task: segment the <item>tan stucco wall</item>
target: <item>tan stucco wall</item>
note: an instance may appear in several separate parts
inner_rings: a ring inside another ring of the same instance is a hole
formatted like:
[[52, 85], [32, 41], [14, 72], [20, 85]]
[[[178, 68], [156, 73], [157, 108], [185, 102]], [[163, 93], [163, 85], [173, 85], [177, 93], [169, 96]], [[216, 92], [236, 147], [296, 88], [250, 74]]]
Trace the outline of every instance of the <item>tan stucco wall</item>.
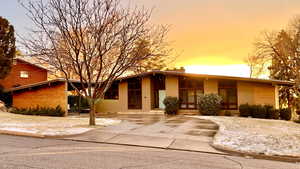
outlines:
[[274, 86], [270, 84], [246, 83], [248, 82], [238, 82], [238, 105], [247, 103], [250, 104], [263, 104], [274, 105], [272, 106], [277, 107], [279, 106], [278, 93], [278, 87]]
[[119, 85], [119, 99], [117, 100], [103, 100], [98, 103], [96, 107], [96, 111], [99, 113], [113, 113], [118, 112], [122, 113], [129, 112], [127, 113], [134, 112], [149, 112], [151, 109], [151, 81], [150, 77], [146, 77], [142, 79], [142, 109], [128, 109], [128, 85], [126, 81], [121, 82]]
[[68, 110], [67, 107], [67, 84], [64, 82], [59, 84], [45, 87], [43, 88], [28, 90], [26, 91], [13, 93], [13, 107], [20, 108], [31, 108], [39, 106], [42, 107], [50, 107], [54, 108], [59, 105], [60, 105], [67, 115]]
[[204, 94], [209, 94], [213, 93], [218, 94], [218, 81], [213, 79], [207, 79], [205, 80], [204, 81], [204, 87], [203, 85], [204, 89]]
[[100, 100], [100, 102], [96, 104], [96, 112], [99, 113], [115, 113], [119, 112], [122, 108], [122, 103], [121, 105], [119, 100]]
[[165, 86], [166, 88], [166, 96], [179, 97], [178, 95], [179, 95], [178, 77], [174, 76], [166, 76]]
[[120, 83], [119, 84], [119, 99], [117, 100], [102, 99], [98, 104], [97, 102], [96, 108], [96, 112], [99, 113], [115, 113], [123, 111], [127, 111], [127, 83], [128, 82], [124, 81]]
[[256, 84], [244, 82], [237, 82], [237, 87], [238, 101], [238, 105], [249, 103], [247, 104], [254, 104], [254, 85]]
[[269, 85], [258, 84], [254, 86], [254, 103], [257, 104], [266, 104], [276, 106], [275, 99], [275, 86]]

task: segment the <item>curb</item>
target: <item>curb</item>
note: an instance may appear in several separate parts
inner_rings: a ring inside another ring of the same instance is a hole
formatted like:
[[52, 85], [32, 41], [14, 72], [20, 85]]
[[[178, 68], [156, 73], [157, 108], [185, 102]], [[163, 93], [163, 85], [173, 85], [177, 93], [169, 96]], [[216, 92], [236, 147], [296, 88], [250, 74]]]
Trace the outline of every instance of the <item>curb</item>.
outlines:
[[30, 133], [20, 132], [16, 131], [0, 130], [0, 134], [10, 135], [17, 136], [31, 137], [40, 138], [45, 138], [45, 136], [40, 134]]
[[278, 161], [287, 162], [291, 162], [296, 163], [300, 162], [300, 157], [288, 156], [271, 155], [267, 155], [255, 153], [243, 152], [230, 149], [221, 146], [213, 145], [214, 144], [210, 145], [217, 150], [229, 153], [233, 155], [245, 157], [252, 157], [258, 159], [274, 160]]
[[91, 130], [81, 133], [77, 134], [61, 135], [46, 135], [34, 133], [22, 132], [14, 131], [4, 130], [0, 130], [0, 134], [16, 136], [30, 137], [37, 138], [47, 138], [54, 139], [58, 138], [56, 139], [62, 138], [73, 137], [82, 135], [92, 131], [93, 130], [95, 129], [91, 129]]
[[181, 149], [165, 147], [152, 146], [140, 145], [129, 144], [121, 143], [113, 143], [107, 142], [95, 141], [85, 140], [69, 139], [58, 138], [58, 139], [55, 140], [73, 141], [76, 142], [95, 143], [103, 144], [114, 145], [119, 145], [124, 146], [137, 147], [150, 148], [157, 149], [168, 150], [172, 150], [188, 152], [192, 152], [205, 153], [209, 154], [226, 155], [231, 155], [225, 152], [223, 153], [212, 152], [206, 151], [193, 150]]

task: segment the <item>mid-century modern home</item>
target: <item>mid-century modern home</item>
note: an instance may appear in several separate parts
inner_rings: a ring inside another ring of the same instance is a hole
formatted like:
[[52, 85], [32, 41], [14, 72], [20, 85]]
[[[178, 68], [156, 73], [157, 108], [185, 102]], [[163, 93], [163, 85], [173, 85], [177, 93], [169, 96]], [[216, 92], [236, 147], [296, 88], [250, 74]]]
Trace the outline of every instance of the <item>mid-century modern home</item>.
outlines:
[[[181, 102], [179, 113], [187, 114], [198, 113], [197, 104], [198, 94], [217, 93], [223, 97], [222, 109], [238, 113], [238, 106], [245, 103], [254, 104], [267, 104], [275, 107], [279, 106], [278, 88], [282, 85], [289, 86], [294, 85], [294, 82], [285, 81], [225, 76], [184, 73], [184, 71], [161, 71], [155, 70], [135, 75], [120, 78], [114, 82], [110, 89], [106, 92], [105, 97], [97, 106], [97, 113], [163, 113], [164, 106], [163, 101], [166, 96], [173, 96], [179, 98]], [[21, 108], [40, 106], [46, 106], [53, 107], [60, 105], [63, 109], [68, 110], [68, 95], [72, 89], [64, 79], [56, 79], [48, 81], [44, 81], [12, 88], [7, 90], [13, 97], [13, 106]], [[77, 81], [72, 82], [76, 84], [81, 84]]]

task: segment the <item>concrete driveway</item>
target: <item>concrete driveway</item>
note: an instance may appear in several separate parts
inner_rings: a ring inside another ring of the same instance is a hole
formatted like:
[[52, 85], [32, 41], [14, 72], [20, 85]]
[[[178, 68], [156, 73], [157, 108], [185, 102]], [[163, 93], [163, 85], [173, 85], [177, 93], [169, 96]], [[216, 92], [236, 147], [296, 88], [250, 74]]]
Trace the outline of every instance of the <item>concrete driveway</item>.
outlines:
[[129, 145], [150, 147], [179, 150], [184, 150], [204, 152], [226, 154], [226, 153], [218, 151], [211, 147], [210, 144], [218, 128], [218, 126], [211, 121], [198, 119], [184, 116], [173, 116], [169, 117], [162, 115], [148, 115], [135, 114], [131, 115], [116, 115], [104, 116], [107, 117], [123, 120], [120, 124], [97, 129], [80, 136], [65, 138], [70, 140], [85, 141], [114, 144]]

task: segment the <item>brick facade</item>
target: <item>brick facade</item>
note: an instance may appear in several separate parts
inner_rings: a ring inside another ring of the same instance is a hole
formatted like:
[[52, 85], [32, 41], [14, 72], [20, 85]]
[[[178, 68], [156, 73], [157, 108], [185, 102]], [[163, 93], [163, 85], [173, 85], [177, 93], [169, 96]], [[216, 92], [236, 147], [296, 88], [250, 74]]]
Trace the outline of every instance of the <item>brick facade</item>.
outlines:
[[[26, 85], [35, 83], [43, 81], [47, 81], [47, 70], [40, 67], [19, 59], [16, 59], [13, 64], [12, 69], [10, 73], [5, 79], [1, 80], [0, 81], [0, 85], [1, 85], [6, 89], [12, 88], [18, 86]], [[28, 78], [20, 77], [20, 75], [21, 71], [25, 71], [28, 72]]]
[[53, 84], [46, 86], [42, 86], [39, 88], [30, 90], [26, 90], [13, 93], [13, 107], [20, 108], [27, 108], [39, 106], [42, 107], [51, 107], [55, 108], [56, 106], [60, 105], [65, 112], [67, 113], [68, 108], [67, 105], [67, 83], [65, 82], [60, 82], [58, 83]]

